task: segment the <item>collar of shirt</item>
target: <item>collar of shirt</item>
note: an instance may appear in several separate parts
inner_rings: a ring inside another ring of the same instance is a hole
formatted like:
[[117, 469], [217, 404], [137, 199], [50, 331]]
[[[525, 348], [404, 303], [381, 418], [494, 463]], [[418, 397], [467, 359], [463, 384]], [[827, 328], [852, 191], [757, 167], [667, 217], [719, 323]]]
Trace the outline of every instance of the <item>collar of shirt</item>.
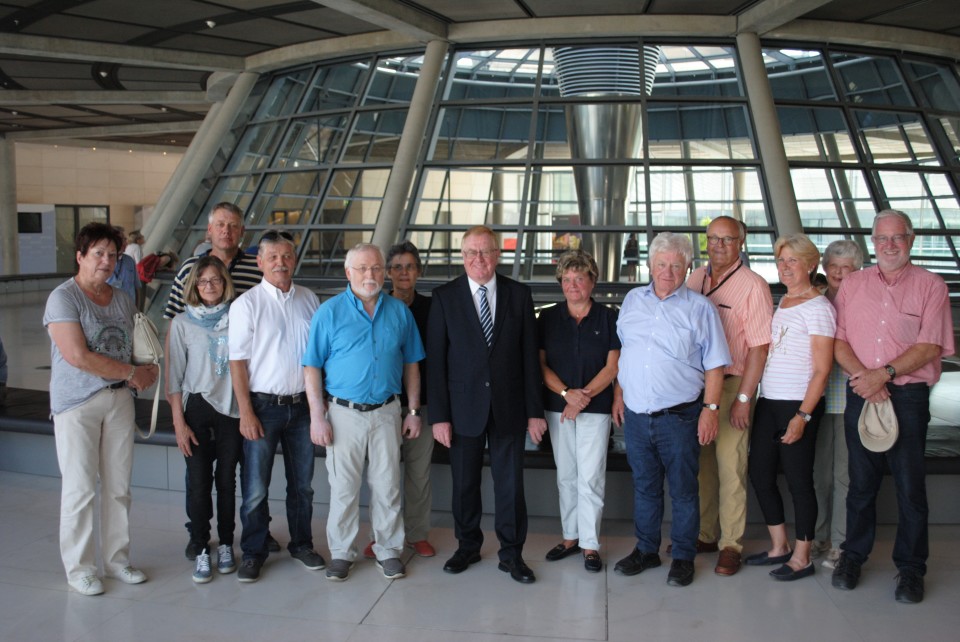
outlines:
[[289, 298], [293, 296], [295, 290], [295, 286], [292, 282], [288, 292], [284, 292], [267, 281], [264, 277], [261, 282], [261, 285], [267, 293], [269, 293], [271, 298], [281, 302], [288, 300]]
[[[739, 267], [742, 263], [742, 259], [738, 259], [735, 263], [730, 266], [724, 273], [717, 276], [718, 281], [722, 280], [722, 278], [726, 276]], [[705, 268], [706, 276], [711, 279], [713, 274], [712, 264], [708, 262]]]
[[484, 284], [478, 284], [468, 277], [468, 283], [470, 287], [471, 295], [478, 317], [480, 313], [479, 304], [477, 298], [477, 292], [480, 286], [483, 285], [487, 288], [487, 299], [492, 319], [496, 319], [496, 294], [497, 290], [496, 273], [491, 280]]
[[349, 284], [346, 289], [347, 298], [354, 307], [356, 309], [363, 314], [364, 317], [370, 319], [375, 318], [378, 312], [379, 311], [385, 295], [382, 289], [378, 294], [377, 301], [374, 310], [374, 314], [371, 318], [367, 313], [364, 307], [364, 303], [353, 291]]
[[883, 274], [878, 265], [876, 273], [878, 280], [886, 287], [897, 287], [900, 283], [915, 266], [910, 261], [898, 273], [893, 280], [888, 280]]
[[[685, 300], [689, 299], [689, 290], [683, 282], [679, 287], [662, 300], [665, 301], [675, 296], [679, 297]], [[659, 296], [656, 294], [654, 281], [651, 281], [646, 287], [641, 290], [641, 294], [646, 297], [650, 297], [661, 300]]]

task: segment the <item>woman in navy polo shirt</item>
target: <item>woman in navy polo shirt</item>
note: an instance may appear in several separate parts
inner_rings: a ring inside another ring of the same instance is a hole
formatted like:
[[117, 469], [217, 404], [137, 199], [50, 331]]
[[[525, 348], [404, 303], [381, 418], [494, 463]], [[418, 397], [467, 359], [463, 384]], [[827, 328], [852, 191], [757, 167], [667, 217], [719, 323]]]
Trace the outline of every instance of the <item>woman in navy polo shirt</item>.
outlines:
[[613, 397], [612, 383], [617, 375], [620, 344], [616, 331], [617, 312], [594, 301], [591, 296], [598, 277], [597, 264], [591, 255], [581, 250], [574, 250], [561, 255], [555, 276], [561, 285], [565, 301], [542, 311], [539, 318], [540, 358], [545, 387], [544, 405], [557, 471], [563, 541], [546, 554], [547, 561], [556, 561], [583, 550], [585, 570], [596, 573], [603, 569], [599, 552], [599, 531], [604, 499], [606, 461]]

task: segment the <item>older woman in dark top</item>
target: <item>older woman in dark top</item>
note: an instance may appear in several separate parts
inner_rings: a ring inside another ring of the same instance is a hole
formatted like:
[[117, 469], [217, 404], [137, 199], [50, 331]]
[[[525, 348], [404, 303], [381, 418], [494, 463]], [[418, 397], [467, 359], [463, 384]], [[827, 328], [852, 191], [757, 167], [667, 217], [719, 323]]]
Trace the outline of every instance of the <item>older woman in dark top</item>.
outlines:
[[585, 569], [598, 573], [603, 568], [599, 552], [599, 531], [604, 499], [606, 456], [611, 424], [613, 393], [612, 383], [617, 374], [620, 344], [616, 331], [617, 312], [596, 302], [591, 297], [598, 275], [597, 264], [589, 254], [581, 250], [574, 250], [561, 255], [556, 274], [566, 301], [542, 311], [539, 318], [540, 358], [545, 387], [545, 412], [557, 469], [560, 508], [564, 540], [546, 554], [547, 561], [555, 561], [583, 550]]

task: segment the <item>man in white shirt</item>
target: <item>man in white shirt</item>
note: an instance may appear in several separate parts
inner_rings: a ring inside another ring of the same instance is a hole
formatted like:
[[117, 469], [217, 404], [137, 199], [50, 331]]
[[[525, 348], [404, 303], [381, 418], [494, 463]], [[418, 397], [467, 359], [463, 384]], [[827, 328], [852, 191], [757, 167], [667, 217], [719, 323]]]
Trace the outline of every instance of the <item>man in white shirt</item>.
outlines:
[[296, 257], [293, 237], [288, 232], [268, 231], [260, 240], [257, 263], [264, 276], [262, 282], [238, 298], [231, 307], [229, 329], [230, 369], [240, 413], [240, 430], [244, 437], [244, 464], [241, 474], [242, 500], [241, 512], [243, 561], [238, 572], [239, 582], [256, 582], [268, 553], [267, 543], [269, 519], [267, 497], [277, 445], [281, 443], [287, 482], [287, 515], [290, 534], [289, 553], [311, 570], [324, 569], [325, 561], [313, 548], [311, 521], [313, 492], [314, 451], [310, 436], [310, 415], [306, 396], [303, 369], [298, 366], [306, 348], [310, 321], [319, 304], [317, 296], [307, 288], [295, 286], [292, 280]]

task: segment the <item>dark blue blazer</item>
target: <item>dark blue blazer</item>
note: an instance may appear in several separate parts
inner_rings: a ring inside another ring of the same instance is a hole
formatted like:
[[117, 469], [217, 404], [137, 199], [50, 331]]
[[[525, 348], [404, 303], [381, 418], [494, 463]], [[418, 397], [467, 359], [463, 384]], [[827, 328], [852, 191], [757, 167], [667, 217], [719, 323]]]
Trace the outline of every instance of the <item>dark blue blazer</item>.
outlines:
[[539, 361], [537, 333], [531, 291], [527, 286], [498, 274], [492, 346], [487, 347], [466, 274], [433, 290], [427, 345], [428, 365], [429, 423], [452, 422], [454, 435], [480, 436], [487, 425], [492, 410], [496, 431], [525, 431], [528, 418], [543, 418], [542, 379]]

